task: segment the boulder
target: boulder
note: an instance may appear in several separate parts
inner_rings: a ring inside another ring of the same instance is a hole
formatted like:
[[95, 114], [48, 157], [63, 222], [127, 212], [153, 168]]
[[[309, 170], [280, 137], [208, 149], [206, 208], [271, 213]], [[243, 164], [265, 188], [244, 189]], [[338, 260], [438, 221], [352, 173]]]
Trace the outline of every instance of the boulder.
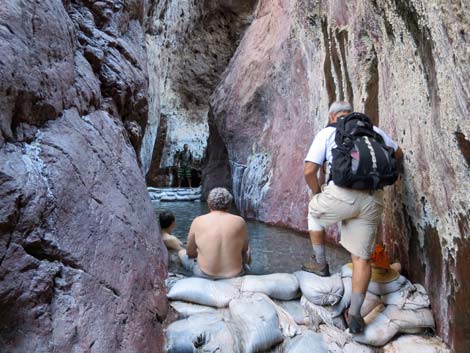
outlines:
[[128, 1], [125, 7], [118, 1], [99, 2], [46, 0], [42, 1], [22, 1], [2, 0], [0, 15], [0, 257], [0, 350], [13, 353], [90, 350], [97, 352], [155, 352], [163, 347], [163, 323], [167, 309], [164, 284], [167, 253], [160, 237], [158, 224], [149, 199], [137, 156], [140, 146], [140, 133], [147, 123], [147, 79], [144, 28], [148, 9], [146, 1]]

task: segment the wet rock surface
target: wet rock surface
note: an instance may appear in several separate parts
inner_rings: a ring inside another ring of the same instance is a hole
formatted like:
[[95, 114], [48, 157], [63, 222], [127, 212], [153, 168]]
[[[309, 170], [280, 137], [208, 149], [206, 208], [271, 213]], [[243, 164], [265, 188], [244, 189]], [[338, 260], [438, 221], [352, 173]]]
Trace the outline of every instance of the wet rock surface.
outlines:
[[[243, 215], [271, 223], [306, 230], [306, 206], [310, 196], [303, 178], [303, 159], [314, 136], [327, 122], [328, 103], [338, 99], [350, 100], [357, 111], [364, 111], [385, 131], [397, 141], [404, 151], [403, 175], [397, 183], [386, 191], [384, 218], [381, 237], [392, 258], [401, 262], [407, 275], [431, 289], [430, 297], [436, 316], [437, 332], [458, 351], [464, 351], [468, 343], [469, 327], [465, 320], [469, 310], [461, 310], [469, 286], [465, 278], [468, 271], [469, 197], [466, 187], [469, 178], [468, 151], [469, 130], [467, 124], [469, 93], [465, 83], [470, 77], [470, 71], [467, 63], [470, 26], [468, 8], [461, 3], [415, 1], [411, 3], [390, 0], [378, 1], [268, 1], [260, 0], [254, 18], [210, 100], [211, 114], [209, 124], [214, 128], [208, 140], [217, 142], [209, 146], [207, 168], [233, 186], [236, 203]], [[337, 241], [337, 231], [332, 231], [329, 240]]]
[[149, 8], [145, 1], [3, 1], [0, 13], [0, 199], [0, 351], [5, 352], [160, 352], [163, 338], [161, 325], [167, 310], [164, 285], [166, 254], [137, 157], [147, 117], [147, 85], [146, 56], [143, 25]]
[[171, 168], [174, 164], [176, 151], [182, 150], [183, 144], [187, 143], [195, 159], [194, 168], [200, 170], [204, 158], [208, 134], [208, 126], [209, 96], [219, 81], [241, 38], [242, 34], [250, 22], [253, 8], [257, 0], [227, 1], [199, 1], [183, 2], [176, 0], [167, 0], [156, 3], [149, 21], [150, 30], [146, 38], [149, 56], [150, 91], [154, 93], [150, 107], [149, 120], [154, 121], [153, 129], [147, 129], [144, 141], [156, 139], [156, 144], [149, 143], [141, 158], [151, 162], [146, 170], [148, 183], [153, 186], [176, 186]]

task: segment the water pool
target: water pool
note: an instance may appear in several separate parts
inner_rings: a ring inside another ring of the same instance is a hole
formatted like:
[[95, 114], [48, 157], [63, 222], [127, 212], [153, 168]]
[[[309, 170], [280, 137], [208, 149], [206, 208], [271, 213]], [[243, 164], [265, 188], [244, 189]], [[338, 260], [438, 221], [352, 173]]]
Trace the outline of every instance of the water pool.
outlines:
[[[312, 251], [310, 241], [307, 235], [287, 229], [268, 225], [257, 221], [248, 220], [247, 224], [249, 236], [249, 241], [252, 252], [251, 274], [263, 274], [279, 272], [294, 272], [300, 269], [301, 264], [310, 258]], [[208, 208], [206, 202], [155, 202], [154, 205], [157, 214], [163, 210], [168, 210], [174, 213], [176, 218], [176, 226], [173, 234], [185, 243], [192, 220], [196, 217], [208, 212]], [[344, 263], [350, 262], [349, 254], [343, 249], [338, 247], [327, 246], [327, 256], [330, 266], [330, 271], [337, 272]], [[170, 264], [170, 271], [175, 272], [182, 272], [181, 268], [174, 264]], [[232, 209], [231, 212], [237, 214], [236, 209]]]

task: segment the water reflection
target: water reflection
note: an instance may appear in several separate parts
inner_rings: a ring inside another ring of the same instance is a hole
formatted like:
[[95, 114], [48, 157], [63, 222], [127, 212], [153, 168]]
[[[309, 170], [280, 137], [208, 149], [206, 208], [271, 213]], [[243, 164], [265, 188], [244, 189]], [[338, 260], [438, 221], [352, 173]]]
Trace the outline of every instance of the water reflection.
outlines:
[[[302, 263], [308, 260], [312, 252], [310, 242], [306, 235], [290, 230], [269, 225], [256, 221], [248, 220], [247, 224], [249, 235], [249, 240], [252, 251], [252, 274], [262, 274], [278, 272], [293, 272], [299, 270]], [[185, 243], [192, 220], [196, 217], [208, 212], [207, 204], [203, 202], [156, 202], [154, 204], [157, 214], [163, 210], [168, 210], [174, 212], [176, 219], [176, 226], [173, 234]], [[334, 247], [328, 247], [327, 251], [327, 255], [330, 265], [330, 269], [334, 272], [338, 271], [341, 265], [350, 261], [348, 253], [342, 249]], [[231, 213], [238, 214], [237, 209], [232, 209]]]

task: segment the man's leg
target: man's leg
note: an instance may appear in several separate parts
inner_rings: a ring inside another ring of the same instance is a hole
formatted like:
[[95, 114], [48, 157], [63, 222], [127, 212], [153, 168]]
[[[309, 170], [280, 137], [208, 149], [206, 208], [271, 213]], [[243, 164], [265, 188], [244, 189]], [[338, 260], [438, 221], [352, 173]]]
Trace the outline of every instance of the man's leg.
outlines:
[[353, 267], [352, 280], [352, 286], [351, 303], [348, 314], [349, 329], [351, 333], [359, 333], [363, 331], [365, 324], [360, 314], [361, 307], [362, 307], [370, 280], [371, 276], [371, 267], [370, 260], [361, 258], [355, 255], [351, 255]]
[[322, 230], [317, 231], [311, 230], [309, 233], [312, 246], [314, 255], [317, 263], [321, 265], [325, 265], [326, 263], [325, 246], [325, 232], [326, 231]]
[[309, 233], [313, 249], [315, 260], [302, 266], [303, 270], [315, 273], [322, 276], [330, 276], [329, 267], [326, 260], [325, 253], [325, 233], [324, 228], [334, 224], [342, 220], [352, 218], [356, 212], [356, 208], [354, 205], [355, 195], [350, 196], [349, 192], [334, 185], [327, 185], [321, 193], [315, 195], [309, 203], [308, 214], [308, 225]]
[[[326, 260], [325, 247], [325, 232], [322, 228], [321, 230], [309, 230], [310, 239], [312, 244], [313, 252], [313, 256], [311, 261], [302, 265], [302, 270], [314, 273], [321, 276], [330, 276], [328, 264]], [[312, 221], [313, 220], [309, 219], [309, 228], [315, 228], [315, 226], [312, 227]]]

